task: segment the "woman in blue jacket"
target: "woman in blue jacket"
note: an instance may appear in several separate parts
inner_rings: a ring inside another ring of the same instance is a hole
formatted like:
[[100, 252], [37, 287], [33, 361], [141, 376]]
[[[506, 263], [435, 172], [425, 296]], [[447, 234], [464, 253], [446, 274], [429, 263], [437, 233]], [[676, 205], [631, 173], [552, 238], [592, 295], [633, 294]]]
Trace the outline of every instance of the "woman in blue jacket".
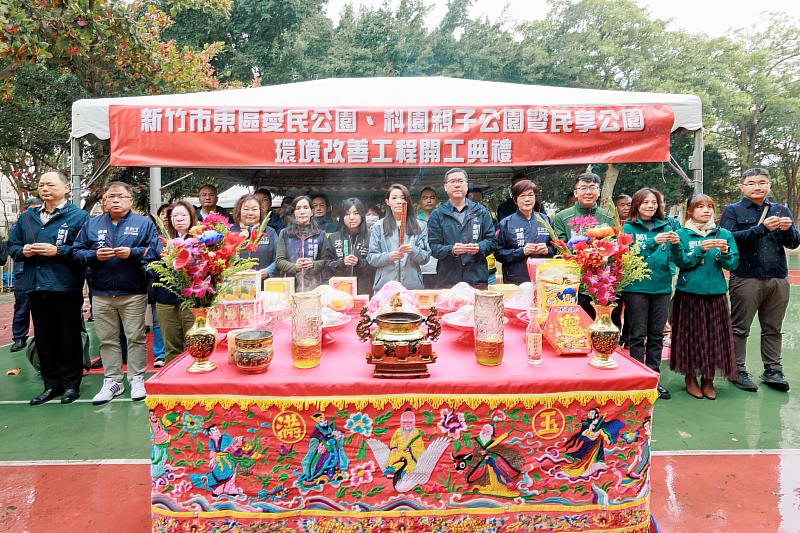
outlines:
[[294, 277], [296, 292], [311, 291], [324, 282], [326, 271], [326, 263], [323, 257], [325, 241], [325, 234], [312, 217], [311, 199], [306, 196], [300, 196], [295, 198], [291, 205], [286, 227], [279, 233], [276, 255], [277, 274], [284, 277]]
[[511, 187], [512, 199], [518, 210], [499, 222], [496, 258], [503, 264], [503, 279], [504, 283], [519, 284], [530, 281], [526, 262], [530, 256], [549, 257], [554, 254], [554, 249], [551, 243], [549, 234], [545, 226], [538, 220], [537, 215], [549, 224], [549, 218], [543, 213], [537, 213], [536, 209], [537, 203], [538, 187], [531, 180], [520, 180]]
[[[262, 280], [267, 278], [274, 274], [276, 257], [277, 235], [274, 229], [267, 226], [254, 252], [248, 251], [239, 252], [240, 257], [248, 259], [254, 259], [258, 262], [254, 268], [260, 271]], [[238, 233], [243, 229], [250, 231], [259, 227], [266, 215], [262, 210], [262, 205], [257, 196], [250, 194], [245, 194], [237, 200], [232, 213], [235, 223], [231, 230]]]
[[[386, 216], [372, 227], [367, 258], [368, 263], [377, 269], [373, 288], [376, 293], [389, 281], [397, 280], [407, 289], [424, 289], [421, 265], [427, 262], [431, 253], [428, 243], [426, 223], [417, 218], [408, 189], [401, 184], [392, 184], [385, 195], [385, 202], [388, 207]], [[406, 214], [406, 229], [403, 242], [399, 242], [399, 225], [404, 210]]]

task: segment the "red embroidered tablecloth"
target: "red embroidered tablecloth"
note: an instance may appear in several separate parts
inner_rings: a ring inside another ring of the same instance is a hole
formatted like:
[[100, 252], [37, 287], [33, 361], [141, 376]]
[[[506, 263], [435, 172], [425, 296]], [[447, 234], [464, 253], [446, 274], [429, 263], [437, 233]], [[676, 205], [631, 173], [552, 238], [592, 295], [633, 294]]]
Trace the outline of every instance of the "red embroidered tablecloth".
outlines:
[[212, 357], [219, 369], [207, 374], [187, 374], [188, 359], [184, 355], [146, 382], [152, 441], [152, 506], [154, 531], [179, 531], [196, 524], [210, 530], [253, 531], [524, 531], [533, 529], [567, 531], [648, 531], [649, 518], [649, 445], [652, 408], [658, 375], [619, 353], [617, 370], [600, 370], [588, 366], [586, 357], [560, 357], [546, 349], [542, 366], [527, 365], [523, 329], [512, 325], [506, 329], [504, 362], [496, 368], [477, 365], [472, 347], [460, 341], [462, 333], [446, 329], [434, 347], [438, 356], [428, 380], [381, 380], [372, 378], [372, 367], [364, 362], [368, 345], [359, 343], [352, 326], [333, 333], [335, 342], [324, 345], [321, 364], [315, 369], [302, 370], [291, 367], [288, 325], [274, 328], [274, 359], [267, 374], [245, 375], [228, 363], [224, 344]]

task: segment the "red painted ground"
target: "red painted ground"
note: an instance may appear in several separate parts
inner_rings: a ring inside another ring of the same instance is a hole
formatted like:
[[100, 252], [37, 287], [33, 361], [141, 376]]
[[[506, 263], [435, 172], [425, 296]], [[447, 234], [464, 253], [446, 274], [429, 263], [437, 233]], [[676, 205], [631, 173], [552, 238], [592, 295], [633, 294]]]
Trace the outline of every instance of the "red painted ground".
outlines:
[[[708, 455], [700, 456], [653, 457], [651, 471], [653, 490], [651, 509], [662, 533], [763, 533], [800, 531], [800, 487], [782, 485], [781, 475], [797, 471], [800, 466], [800, 455]], [[149, 465], [87, 465], [82, 466], [0, 467], [0, 531], [28, 531], [32, 532], [67, 531], [145, 533], [150, 530], [149, 498]]]
[[149, 465], [72, 465], [66, 466], [31, 467], [0, 467], [0, 531], [41, 533], [48, 532], [105, 532], [144, 533], [150, 531]]

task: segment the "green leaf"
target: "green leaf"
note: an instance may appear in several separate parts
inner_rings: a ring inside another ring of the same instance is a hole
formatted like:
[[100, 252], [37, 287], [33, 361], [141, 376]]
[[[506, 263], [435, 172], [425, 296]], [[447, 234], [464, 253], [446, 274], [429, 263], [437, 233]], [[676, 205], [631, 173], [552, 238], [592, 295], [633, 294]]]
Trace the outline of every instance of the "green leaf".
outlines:
[[174, 485], [170, 484], [166, 486], [163, 491], [164, 493], [169, 492], [170, 492], [174, 489]]
[[184, 459], [180, 459], [174, 463], [174, 466], [185, 466], [188, 464], [186, 460]]
[[289, 476], [286, 472], [282, 473], [278, 476], [278, 480], [282, 482], [286, 480]]
[[389, 410], [389, 411], [376, 417], [373, 422], [373, 426], [380, 426], [386, 423], [389, 419], [393, 413], [393, 410]]
[[255, 415], [255, 413], [249, 410], [244, 414], [246, 414], [246, 418], [250, 419], [254, 417]]
[[195, 465], [197, 467], [202, 466], [208, 463], [208, 460], [204, 459], [201, 459], [197, 461], [196, 460]]
[[172, 447], [171, 450], [173, 453], [174, 454], [179, 455], [177, 454], [181, 454], [184, 452], [178, 447]]
[[374, 496], [382, 492], [385, 486], [381, 485], [379, 486], [375, 486], [370, 489], [365, 496], [369, 497]]
[[472, 447], [471, 437], [469, 433], [462, 433], [461, 438], [464, 443], [465, 447], [468, 448]]
[[532, 477], [534, 482], [536, 482], [540, 481], [541, 477], [539, 473], [534, 473]]
[[204, 417], [204, 421], [207, 422], [208, 422], [213, 419], [214, 415], [214, 410], [212, 410], [208, 412], [208, 414]]
[[425, 423], [430, 426], [434, 425], [434, 422], [435, 418], [432, 412], [427, 410], [422, 410], [422, 414], [425, 420]]
[[274, 473], [275, 473], [279, 472], [280, 468], [281, 465], [276, 464], [276, 465], [272, 467], [271, 471]]
[[376, 427], [378, 428], [374, 428], [373, 433], [374, 436], [379, 437], [385, 434], [388, 430], [387, 428], [383, 427]]
[[344, 441], [344, 444], [347, 445], [351, 444], [354, 436], [354, 434], [351, 434], [347, 436]]
[[198, 440], [196, 444], [196, 449], [197, 453], [205, 453], [205, 447], [203, 443], [203, 442]]
[[509, 412], [508, 415], [509, 419], [514, 420], [518, 420], [519, 413], [520, 409], [518, 408]]
[[363, 492], [360, 490], [352, 490], [350, 493], [351, 497], [358, 499], [361, 499], [363, 496]]
[[347, 488], [343, 486], [337, 489], [335, 496], [337, 498], [343, 498], [347, 491]]
[[464, 416], [465, 422], [469, 424], [473, 423], [479, 420], [479, 419], [474, 413], [470, 412], [466, 412]]
[[559, 492], [563, 493], [569, 490], [569, 485], [565, 484], [564, 484], [559, 487]]
[[453, 441], [452, 446], [453, 446], [453, 450], [456, 454], [457, 453], [461, 450], [462, 446], [461, 441]]
[[221, 427], [220, 425], [221, 430], [225, 430], [228, 427], [229, 423], [228, 421], [224, 421], [223, 423], [222, 421]]
[[424, 494], [424, 490], [419, 486], [418, 486], [411, 490], [414, 492], [420, 495], [422, 495]]
[[358, 461], [360, 461], [366, 458], [367, 454], [366, 448], [367, 448], [365, 440], [362, 440], [357, 452], [356, 459]]
[[336, 416], [343, 419], [348, 418], [349, 418], [349, 414], [350, 414], [348, 410], [341, 410], [336, 412]]

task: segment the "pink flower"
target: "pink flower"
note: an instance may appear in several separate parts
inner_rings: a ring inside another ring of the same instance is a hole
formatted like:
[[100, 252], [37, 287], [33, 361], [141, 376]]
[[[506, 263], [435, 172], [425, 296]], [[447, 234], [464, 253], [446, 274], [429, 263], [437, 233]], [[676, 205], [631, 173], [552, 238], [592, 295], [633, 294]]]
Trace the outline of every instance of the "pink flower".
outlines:
[[192, 258], [191, 252], [188, 249], [184, 248], [179, 250], [173, 261], [173, 267], [177, 270], [183, 269], [188, 265]]
[[465, 419], [464, 414], [446, 408], [440, 409], [440, 420], [437, 425], [438, 429], [443, 433], [454, 439], [458, 439], [461, 433], [467, 429], [467, 425]]
[[594, 217], [590, 215], [584, 215], [586, 216], [575, 217], [568, 222], [567, 225], [572, 227], [582, 229], [580, 228], [593, 227], [599, 224], [598, 220]]
[[230, 227], [228, 220], [228, 218], [224, 216], [214, 212], [212, 212], [204, 217], [202, 224], [208, 226], [219, 223], [225, 225], [226, 227]]
[[353, 488], [362, 484], [370, 484], [373, 480], [373, 473], [375, 469], [375, 465], [373, 461], [368, 461], [350, 469], [350, 483]]

